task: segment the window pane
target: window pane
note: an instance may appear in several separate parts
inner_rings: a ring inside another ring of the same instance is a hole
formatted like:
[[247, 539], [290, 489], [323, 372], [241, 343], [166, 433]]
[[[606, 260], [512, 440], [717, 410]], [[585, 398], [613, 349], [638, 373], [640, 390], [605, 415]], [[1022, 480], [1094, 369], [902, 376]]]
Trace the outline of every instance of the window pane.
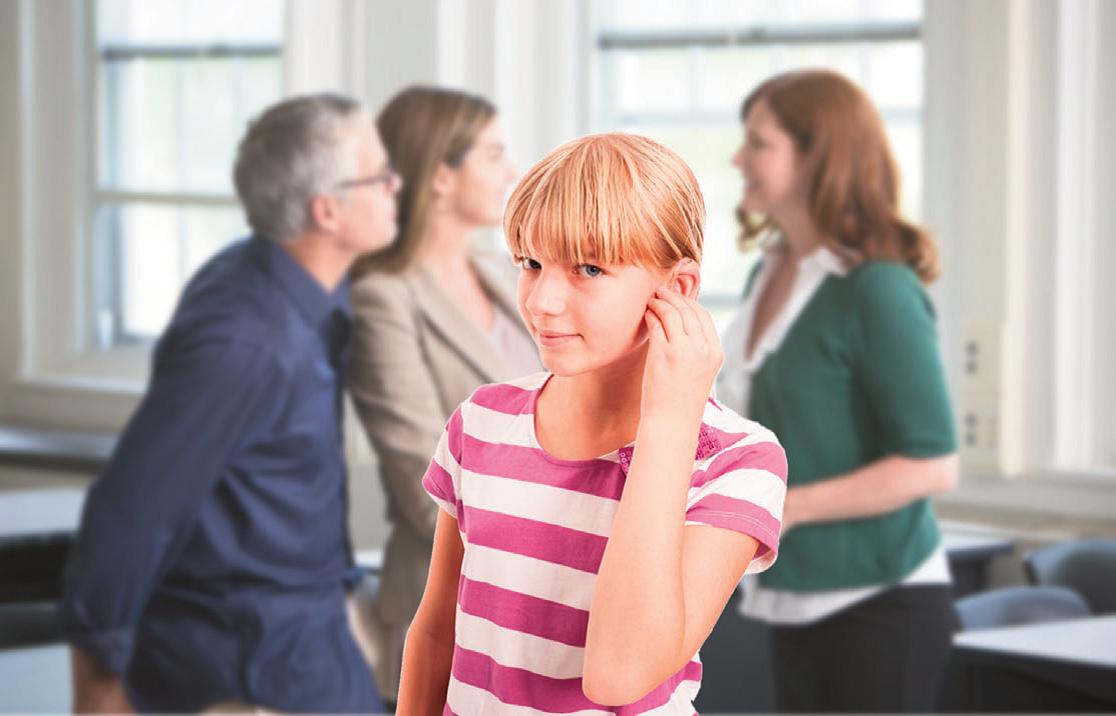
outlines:
[[176, 62], [169, 59], [103, 63], [101, 77], [101, 108], [103, 120], [101, 126], [100, 182], [103, 187], [117, 189], [127, 188], [170, 191], [178, 184], [176, 161], [178, 150], [176, 143], [177, 91]]
[[891, 108], [916, 108], [921, 106], [923, 94], [923, 54], [920, 42], [901, 42], [877, 43], [866, 47], [866, 72], [861, 80], [865, 89], [881, 109], [885, 111]]
[[236, 238], [247, 234], [242, 213], [238, 208], [188, 208], [138, 204], [121, 206], [105, 206], [101, 210], [98, 223], [106, 235], [115, 237], [116, 241], [100, 243], [97, 265], [110, 275], [99, 277], [103, 285], [113, 286], [113, 290], [104, 293], [95, 318], [98, 345], [105, 347], [120, 343], [148, 340], [158, 335], [166, 325], [184, 283], [203, 262], [222, 246]]
[[698, 74], [697, 89], [697, 104], [703, 110], [717, 110], [727, 117], [737, 118], [742, 100], [751, 89], [776, 71], [775, 59], [768, 47], [737, 47], [736, 48], [710, 49], [701, 53], [701, 69]]
[[[284, 0], [97, 0], [99, 154], [97, 160], [93, 309], [89, 322], [92, 340], [102, 347], [151, 339], [163, 329], [184, 283], [196, 267], [232, 238], [248, 233], [233, 198], [231, 171], [237, 144], [250, 118], [283, 94]], [[150, 195], [163, 195], [153, 204]]]
[[908, 121], [899, 121], [887, 124], [887, 131], [892, 150], [900, 169], [902, 182], [901, 186], [900, 203], [901, 211], [907, 218], [918, 221], [922, 214], [921, 198], [922, 194], [922, 130], [920, 122]]
[[782, 0], [691, 0], [685, 3], [674, 0], [615, 0], [600, 3], [599, 21], [602, 28], [633, 30], [663, 30], [680, 28], [735, 28], [768, 25], [838, 24], [859, 21], [888, 22], [912, 22], [921, 18], [921, 0], [796, 0], [789, 2]]
[[273, 43], [281, 41], [283, 34], [282, 0], [97, 0], [98, 37], [101, 45], [118, 44], [238, 43], [244, 42]]
[[776, 47], [772, 49], [777, 58], [779, 72], [802, 68], [823, 67], [839, 72], [858, 82], [862, 82], [864, 60], [861, 47], [855, 44], [842, 43], [826, 45], [801, 45]]
[[158, 58], [111, 61], [102, 65], [103, 103], [101, 181], [104, 189], [231, 194], [230, 168], [236, 145], [249, 118], [281, 93], [282, 69], [279, 58], [207, 58], [191, 60]]
[[688, 52], [671, 50], [640, 51], [618, 51], [612, 61], [615, 69], [616, 111], [622, 114], [662, 110], [673, 110], [689, 104], [689, 88], [690, 66]]

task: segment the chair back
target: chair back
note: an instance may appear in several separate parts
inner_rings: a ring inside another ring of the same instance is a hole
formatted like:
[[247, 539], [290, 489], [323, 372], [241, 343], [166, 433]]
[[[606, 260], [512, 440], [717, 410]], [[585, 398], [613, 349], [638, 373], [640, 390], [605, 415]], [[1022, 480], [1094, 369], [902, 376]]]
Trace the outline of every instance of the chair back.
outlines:
[[960, 627], [964, 630], [980, 629], [1090, 616], [1091, 612], [1088, 605], [1081, 595], [1066, 587], [1025, 585], [999, 588], [973, 594], [957, 600], [954, 605]]
[[1032, 584], [1063, 586], [1071, 588], [1080, 593], [1095, 614], [1116, 613], [1116, 539], [1091, 538], [1073, 540], [1037, 549], [1025, 555], [1023, 561], [1025, 571]]

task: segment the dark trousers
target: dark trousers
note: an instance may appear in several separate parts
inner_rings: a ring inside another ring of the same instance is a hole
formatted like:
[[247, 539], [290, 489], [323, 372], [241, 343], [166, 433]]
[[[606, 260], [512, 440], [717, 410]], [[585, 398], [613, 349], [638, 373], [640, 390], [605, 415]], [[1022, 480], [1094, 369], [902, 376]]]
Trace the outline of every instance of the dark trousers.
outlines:
[[775, 667], [775, 705], [778, 712], [931, 712], [937, 709], [941, 681], [950, 650], [954, 622], [951, 587], [945, 585], [894, 587], [817, 623], [800, 626], [779, 626], [772, 628], [772, 645]]

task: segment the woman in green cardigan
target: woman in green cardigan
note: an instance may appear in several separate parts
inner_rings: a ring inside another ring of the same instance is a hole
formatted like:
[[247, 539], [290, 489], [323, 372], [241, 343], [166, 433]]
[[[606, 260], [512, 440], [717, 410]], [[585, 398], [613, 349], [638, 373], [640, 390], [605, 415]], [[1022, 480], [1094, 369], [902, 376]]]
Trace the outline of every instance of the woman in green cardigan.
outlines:
[[922, 287], [938, 275], [936, 247], [930, 235], [898, 214], [899, 176], [878, 112], [861, 89], [836, 72], [806, 69], [775, 76], [757, 87], [742, 103], [744, 141], [732, 161], [744, 173], [745, 189], [738, 211], [745, 242], [760, 242], [764, 254], [748, 281], [744, 301], [724, 333], [725, 362], [717, 385], [720, 400], [776, 431], [787, 452], [789, 472], [780, 555], [772, 568], [746, 590], [744, 611], [772, 623], [778, 711], [934, 711], [952, 631], [951, 580], [929, 496], [952, 489], [957, 479], [956, 437], [938, 348], [933, 309]]

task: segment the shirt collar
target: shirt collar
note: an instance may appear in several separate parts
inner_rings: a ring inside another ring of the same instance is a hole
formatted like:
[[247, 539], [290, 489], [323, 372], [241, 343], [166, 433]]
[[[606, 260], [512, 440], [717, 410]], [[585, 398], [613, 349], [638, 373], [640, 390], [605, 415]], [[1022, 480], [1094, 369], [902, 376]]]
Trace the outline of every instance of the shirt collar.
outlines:
[[[845, 277], [849, 270], [849, 262], [843, 259], [840, 254], [822, 243], [799, 261], [799, 273], [809, 272], [821, 275], [834, 274], [840, 277]], [[764, 246], [763, 252], [768, 255], [788, 250], [786, 240], [781, 236], [777, 239]]]
[[312, 327], [318, 328], [335, 313], [339, 313], [347, 320], [351, 318], [349, 299], [349, 280], [346, 276], [332, 292], [327, 292], [323, 286], [312, 276], [285, 250], [277, 242], [258, 236], [253, 236], [251, 240], [256, 255], [262, 266], [282, 288], [304, 320]]

